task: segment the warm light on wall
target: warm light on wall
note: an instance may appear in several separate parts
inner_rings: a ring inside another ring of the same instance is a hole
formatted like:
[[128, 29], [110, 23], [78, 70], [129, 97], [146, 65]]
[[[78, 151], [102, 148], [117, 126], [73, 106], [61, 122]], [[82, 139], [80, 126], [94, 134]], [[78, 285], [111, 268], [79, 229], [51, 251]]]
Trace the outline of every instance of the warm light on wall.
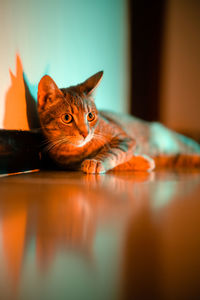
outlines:
[[10, 69], [10, 74], [11, 84], [6, 93], [5, 98], [5, 105], [4, 118], [3, 127], [6, 129], [19, 129], [23, 128], [28, 130], [29, 128], [27, 118], [26, 109], [26, 105], [25, 88], [23, 76], [23, 68], [19, 55], [17, 55], [16, 58], [16, 74], [14, 74]]

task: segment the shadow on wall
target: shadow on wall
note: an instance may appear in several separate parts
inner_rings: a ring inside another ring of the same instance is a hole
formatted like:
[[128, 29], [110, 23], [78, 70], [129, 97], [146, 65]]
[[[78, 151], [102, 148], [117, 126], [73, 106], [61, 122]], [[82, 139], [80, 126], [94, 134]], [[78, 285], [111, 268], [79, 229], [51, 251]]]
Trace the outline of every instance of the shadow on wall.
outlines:
[[34, 129], [39, 127], [39, 122], [37, 112], [36, 101], [31, 94], [29, 89], [30, 83], [29, 83], [25, 74], [23, 71], [23, 66], [19, 55], [16, 53], [16, 74], [15, 76], [11, 70], [9, 70], [11, 79], [11, 84], [6, 94], [5, 100], [4, 129], [21, 129], [25, 130]]

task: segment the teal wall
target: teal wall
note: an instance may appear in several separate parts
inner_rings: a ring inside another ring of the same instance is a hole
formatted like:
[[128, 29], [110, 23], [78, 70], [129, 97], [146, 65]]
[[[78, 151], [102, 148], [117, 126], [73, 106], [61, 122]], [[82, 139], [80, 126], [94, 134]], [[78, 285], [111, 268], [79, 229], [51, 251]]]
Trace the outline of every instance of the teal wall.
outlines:
[[128, 37], [126, 1], [120, 0], [57, 0], [44, 1], [40, 0], [31, 1], [27, 0], [1, 0], [0, 5], [0, 16], [2, 25], [0, 29], [1, 48], [0, 51], [0, 63], [1, 67], [0, 72], [1, 85], [0, 98], [0, 126], [3, 127], [3, 118], [5, 111], [5, 96], [10, 84], [9, 68], [15, 73], [16, 65], [16, 54], [18, 53], [21, 59], [24, 74], [29, 88], [34, 98], [36, 98], [37, 90], [37, 85], [41, 77], [46, 73], [53, 77], [59, 87], [64, 87], [78, 83], [100, 70], [104, 70], [104, 77], [98, 90], [96, 97], [97, 106], [101, 108], [125, 112], [128, 110], [128, 52]]

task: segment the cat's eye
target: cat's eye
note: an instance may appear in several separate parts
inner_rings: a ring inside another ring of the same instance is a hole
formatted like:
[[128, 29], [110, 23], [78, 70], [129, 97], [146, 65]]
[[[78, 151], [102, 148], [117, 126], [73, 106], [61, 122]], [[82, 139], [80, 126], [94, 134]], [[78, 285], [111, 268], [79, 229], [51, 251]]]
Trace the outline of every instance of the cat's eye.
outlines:
[[90, 122], [94, 120], [95, 118], [95, 114], [94, 114], [91, 112], [89, 112], [87, 116], [87, 120]]
[[73, 120], [73, 118], [71, 114], [66, 114], [62, 115], [62, 121], [67, 124], [71, 123]]

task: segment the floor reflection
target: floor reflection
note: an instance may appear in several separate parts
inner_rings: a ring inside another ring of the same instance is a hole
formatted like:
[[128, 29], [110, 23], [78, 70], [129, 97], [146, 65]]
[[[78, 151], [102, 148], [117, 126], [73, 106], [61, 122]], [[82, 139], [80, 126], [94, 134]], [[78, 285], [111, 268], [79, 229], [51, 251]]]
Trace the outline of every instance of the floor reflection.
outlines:
[[14, 213], [2, 215], [1, 219], [2, 241], [6, 260], [7, 262], [9, 273], [12, 278], [15, 285], [19, 282], [19, 278], [22, 265], [23, 255], [24, 255], [25, 239], [27, 224], [27, 212], [25, 207]]
[[160, 299], [164, 300], [173, 299], [179, 300], [186, 299], [200, 299], [200, 287], [199, 283], [200, 261], [199, 255], [200, 251], [200, 220], [199, 216], [200, 208], [200, 174], [192, 173], [194, 174], [172, 174], [169, 178], [164, 172], [156, 176], [154, 185], [151, 195], [152, 201], [139, 210], [137, 214], [133, 213], [133, 217], [129, 216], [129, 221], [126, 230], [123, 248], [121, 271], [121, 288], [120, 299]]
[[[11, 177], [2, 179], [0, 187], [0, 229], [2, 237], [2, 245], [0, 251], [3, 256], [4, 265], [0, 271], [0, 287], [2, 286], [5, 297], [20, 295], [20, 299], [25, 299], [37, 288], [36, 299], [53, 299], [52, 290], [59, 286], [59, 299], [77, 299], [85, 294], [84, 299], [119, 299], [119, 292], [121, 299], [146, 299], [146, 295], [155, 299], [172, 297], [175, 288], [177, 293], [175, 299], [179, 299], [181, 281], [185, 282], [185, 292], [196, 282], [194, 276], [195, 264], [200, 263], [197, 258], [197, 253], [200, 249], [199, 233], [200, 223], [198, 216], [200, 205], [197, 195], [200, 195], [200, 174], [196, 173], [114, 173], [103, 175], [86, 175], [78, 173], [54, 172], [48, 172]], [[66, 283], [65, 278], [69, 278], [70, 283]], [[194, 253], [193, 258], [187, 253]], [[77, 287], [72, 283], [77, 280]], [[53, 284], [45, 285], [46, 281]], [[29, 276], [35, 276], [31, 281]]]

